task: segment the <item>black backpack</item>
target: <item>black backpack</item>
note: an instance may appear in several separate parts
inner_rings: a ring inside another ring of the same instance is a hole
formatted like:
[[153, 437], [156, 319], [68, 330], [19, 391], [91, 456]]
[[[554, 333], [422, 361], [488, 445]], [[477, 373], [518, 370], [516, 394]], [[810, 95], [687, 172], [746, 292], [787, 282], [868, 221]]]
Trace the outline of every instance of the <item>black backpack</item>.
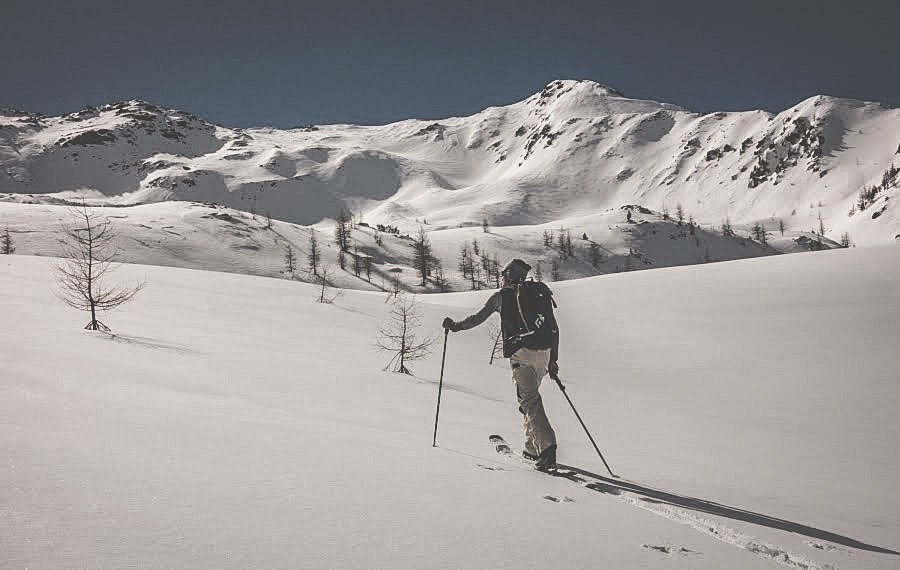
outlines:
[[515, 289], [516, 297], [517, 326], [518, 332], [514, 337], [518, 345], [531, 349], [543, 349], [552, 348], [558, 335], [558, 328], [553, 309], [556, 305], [552, 292], [544, 282], [526, 281], [519, 284]]

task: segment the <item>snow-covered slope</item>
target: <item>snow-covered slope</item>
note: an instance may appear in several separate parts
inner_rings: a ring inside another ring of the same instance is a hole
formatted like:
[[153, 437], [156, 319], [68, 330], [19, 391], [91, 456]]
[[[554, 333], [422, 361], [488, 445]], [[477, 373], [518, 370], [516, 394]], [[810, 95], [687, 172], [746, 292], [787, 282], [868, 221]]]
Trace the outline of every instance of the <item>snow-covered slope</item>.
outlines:
[[[390, 311], [383, 294], [348, 290], [331, 305], [316, 304], [314, 286], [282, 280], [160, 267], [123, 266], [116, 278], [146, 278], [150, 283], [133, 303], [106, 317], [114, 336], [83, 331], [84, 316], [63, 306], [51, 294], [51, 259], [25, 256], [0, 256], [0, 450], [0, 565], [14, 567], [386, 567], [769, 568], [895, 568], [900, 562], [898, 423], [897, 345], [900, 340], [900, 248], [869, 247], [605, 276], [554, 284], [563, 334], [560, 363], [569, 393], [620, 480], [608, 477], [560, 392], [549, 383], [541, 390], [561, 445], [560, 460], [595, 474], [581, 483], [547, 477], [496, 456], [486, 437], [501, 432], [516, 447], [521, 446], [520, 423], [506, 361], [488, 366], [491, 340], [486, 327], [448, 337], [437, 449], [431, 447], [441, 348], [412, 366], [415, 378], [381, 371], [388, 358], [373, 348], [375, 330]], [[462, 317], [481, 305], [487, 291], [420, 297], [427, 332], [437, 335], [442, 316]]]
[[[94, 210], [109, 219], [120, 236], [117, 241], [120, 261], [286, 278], [284, 257], [287, 247], [296, 255], [298, 270], [293, 278], [309, 282], [316, 281], [307, 264], [311, 235], [317, 239], [323, 266], [331, 266], [329, 282], [342, 288], [386, 290], [395, 278], [408, 290], [427, 292], [440, 291], [431, 281], [423, 288], [414, 270], [412, 241], [410, 235], [381, 232], [366, 224], [351, 231], [356, 255], [372, 259], [370, 274], [355, 275], [352, 252], [345, 256], [346, 271], [339, 271], [338, 251], [329, 222], [307, 227], [214, 205], [177, 201], [134, 206], [99, 207]], [[569, 219], [565, 227], [572, 239], [575, 256], [561, 260], [557, 242], [561, 233], [559, 224], [493, 227], [487, 233], [479, 226], [429, 231], [435, 256], [444, 266], [449, 290], [470, 290], [473, 284], [459, 273], [457, 261], [461, 244], [477, 245], [481, 254], [502, 264], [516, 255], [539, 267], [548, 281], [552, 278], [552, 264], [558, 263], [560, 280], [610, 273], [745, 258], [779, 253], [776, 249], [742, 237], [725, 238], [708, 228], [682, 226], [653, 212], [636, 208], [625, 208]], [[0, 233], [8, 227], [19, 255], [60, 255], [61, 224], [70, 220], [70, 207], [61, 205], [0, 203]], [[479, 287], [494, 287], [495, 283], [483, 273]], [[544, 231], [553, 234], [553, 246], [544, 246]], [[590, 250], [593, 245], [601, 258], [593, 265]], [[781, 248], [793, 243], [790, 231]], [[777, 244], [777, 233], [770, 238]]]
[[[900, 232], [896, 203], [900, 179], [892, 165], [900, 167], [900, 111], [879, 104], [816, 96], [774, 116], [760, 111], [700, 115], [665, 103], [628, 99], [619, 92], [591, 81], [555, 81], [524, 101], [463, 117], [430, 121], [410, 120], [382, 126], [322, 125], [283, 130], [264, 128], [232, 129], [212, 125], [187, 114], [135, 101], [90, 108], [59, 118], [6, 111], [0, 118], [0, 189], [11, 201], [46, 201], [59, 193], [90, 189], [110, 203], [131, 204], [177, 199], [216, 203], [244, 211], [269, 212], [277, 219], [308, 225], [335, 217], [344, 204], [372, 223], [389, 223], [411, 232], [418, 220], [427, 219], [434, 229], [479, 224], [485, 218], [494, 226], [554, 223], [633, 203], [659, 212], [680, 205], [701, 224], [718, 225], [728, 216], [734, 223], [747, 225], [768, 220], [770, 231], [781, 218], [791, 232], [818, 229], [820, 214], [828, 237], [837, 242], [845, 231], [860, 245], [891, 242]], [[855, 207], [864, 188], [871, 192], [862, 211]]]

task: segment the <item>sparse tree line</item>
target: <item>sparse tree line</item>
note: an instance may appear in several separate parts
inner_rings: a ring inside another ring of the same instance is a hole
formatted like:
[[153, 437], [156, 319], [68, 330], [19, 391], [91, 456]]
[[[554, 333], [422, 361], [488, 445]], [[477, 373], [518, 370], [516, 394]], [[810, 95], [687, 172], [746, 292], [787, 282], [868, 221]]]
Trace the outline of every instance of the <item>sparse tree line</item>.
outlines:
[[[364, 272], [369, 282], [373, 268], [372, 256], [360, 252], [358, 245], [352, 240], [352, 230], [360, 225], [370, 226], [359, 221], [354, 227], [353, 222], [354, 217], [347, 209], [342, 209], [335, 223], [334, 234], [334, 241], [338, 248], [338, 262], [342, 270], [347, 270], [347, 256], [349, 255], [353, 273], [359, 278]], [[440, 261], [433, 253], [429, 237], [424, 228], [420, 227], [415, 237], [404, 236], [410, 240], [413, 256], [413, 267], [421, 281], [420, 285], [426, 287], [429, 280], [442, 292], [449, 290], [449, 284]], [[374, 239], [377, 246], [382, 246], [381, 233], [399, 236], [401, 231], [395, 226], [380, 223], [375, 225]], [[391, 293], [395, 296], [402, 287], [399, 276], [395, 275], [391, 279]], [[310, 259], [311, 271], [316, 274], [314, 261]], [[312, 242], [309, 249], [313, 251]]]
[[[740, 240], [740, 245], [745, 246], [746, 240], [755, 241], [763, 245], [767, 245], [767, 230], [762, 222], [756, 222], [750, 230], [746, 238], [738, 236], [737, 235], [730, 221], [730, 218], [726, 217], [725, 221], [721, 224], [721, 235], [726, 238], [735, 238]], [[783, 236], [785, 227], [783, 221], [779, 220], [779, 228]]]
[[472, 290], [477, 290], [485, 286], [493, 286], [499, 289], [501, 280], [499, 259], [496, 253], [492, 255], [478, 244], [478, 240], [473, 238], [471, 248], [468, 242], [464, 242], [460, 249], [458, 260], [458, 268], [464, 279], [470, 282]]
[[[693, 237], [696, 247], [699, 248], [704, 244], [697, 232], [701, 228], [692, 215], [687, 214], [682, 205], [678, 202], [674, 217], [670, 214], [667, 206], [663, 204], [662, 219], [674, 221], [677, 228], [681, 228], [679, 232], [669, 237], [673, 239]], [[750, 229], [745, 237], [738, 236], [728, 216], [718, 229], [723, 238], [733, 238], [739, 240], [740, 245], [746, 246], [748, 241], [754, 241], [762, 245], [768, 245], [768, 232], [763, 222], [756, 222]], [[707, 246], [702, 257], [698, 257], [698, 263], [708, 263], [714, 261]], [[779, 219], [777, 224], [782, 237], [785, 231], [785, 226], [783, 221]]]
[[[768, 245], [768, 240], [767, 236], [769, 232], [763, 222], [759, 221], [753, 225], [746, 239], [757, 242], [763, 245]], [[816, 249], [821, 249], [825, 248], [822, 240], [826, 231], [825, 223], [819, 210], [818, 219], [818, 229], [812, 229], [811, 232], [818, 237]], [[721, 232], [723, 237], [737, 237], [733, 229], [729, 218], [727, 218], [721, 227]], [[849, 232], [843, 232], [841, 236], [840, 245], [845, 248], [851, 247], [852, 243], [850, 237]], [[776, 219], [780, 235], [784, 236], [786, 228], [784, 221], [781, 219]], [[741, 244], [745, 245], [745, 238], [737, 238], [741, 240]]]
[[[70, 209], [71, 222], [63, 225], [61, 239], [61, 259], [55, 268], [57, 289], [56, 294], [66, 305], [91, 314], [85, 329], [109, 332], [109, 327], [98, 319], [98, 312], [111, 310], [131, 300], [147, 285], [146, 281], [130, 285], [109, 284], [109, 275], [119, 266], [116, 262], [118, 237], [109, 219], [82, 203], [80, 207]], [[422, 325], [416, 301], [403, 295], [398, 278], [392, 281], [392, 307], [388, 322], [379, 326], [377, 346], [393, 355], [387, 366], [397, 372], [410, 374], [408, 363], [427, 356], [435, 338], [419, 338], [417, 331]], [[340, 293], [330, 294], [328, 277], [330, 269], [322, 264], [320, 247], [315, 231], [310, 231], [307, 261], [311, 273], [319, 277], [318, 302], [331, 303]], [[430, 244], [424, 230], [420, 230], [418, 238], [413, 245], [420, 267], [428, 267], [437, 272], [435, 279], [439, 284], [443, 272], [430, 255]], [[292, 276], [300, 263], [291, 245], [284, 247], [285, 271]], [[15, 246], [7, 227], [0, 237], [0, 250], [4, 254], [15, 253]], [[354, 250], [354, 259], [358, 260], [362, 257]], [[361, 267], [354, 267], [358, 275]]]
[[[335, 221], [333, 233], [333, 240], [338, 249], [337, 260], [340, 269], [344, 271], [352, 271], [356, 277], [363, 278], [370, 282], [374, 268], [372, 256], [361, 251], [359, 245], [353, 238], [353, 231], [361, 226], [374, 229], [374, 240], [377, 246], [382, 246], [381, 232], [399, 236], [400, 232], [395, 226], [378, 224], [373, 228], [346, 208], [342, 208]], [[413, 266], [425, 287], [429, 278], [439, 290], [445, 291], [450, 288], [439, 259], [433, 256], [430, 242], [426, 233], [421, 228], [416, 238], [404, 237], [412, 241], [411, 246], [413, 250]], [[329, 266], [324, 263], [322, 249], [316, 230], [310, 230], [307, 246], [306, 263], [307, 269], [314, 282], [320, 284], [324, 289], [332, 272]], [[288, 278], [295, 279], [299, 262], [292, 246], [288, 243], [284, 247], [283, 272]], [[390, 280], [390, 290], [383, 285], [383, 289], [388, 290], [394, 297], [402, 288], [399, 275], [393, 275]], [[320, 294], [320, 299], [326, 297]]]
[[576, 257], [575, 249], [572, 240], [570, 231], [567, 228], [561, 227], [555, 236], [553, 230], [544, 230], [542, 235], [544, 247], [556, 248], [561, 259], [565, 260]]
[[394, 235], [400, 235], [400, 230], [396, 226], [380, 224], [376, 224], [376, 229], [380, 232], [382, 232]]
[[861, 211], [863, 211], [873, 204], [879, 194], [884, 191], [895, 186], [900, 178], [900, 168], [898, 168], [892, 163], [888, 170], [883, 173], [881, 183], [868, 187], [864, 186], [860, 191], [857, 200], [849, 214], [852, 216], [857, 208]]
[[680, 203], [676, 203], [676, 209], [674, 219], [670, 213], [667, 204], [663, 203], [662, 218], [667, 221], [675, 221], [675, 226], [680, 229], [677, 234], [670, 235], [671, 239], [694, 237], [696, 247], [700, 247], [701, 243], [699, 239], [696, 235], [698, 227], [697, 223], [692, 215], [687, 215], [683, 207]]
[[[62, 242], [64, 262], [57, 267], [58, 296], [70, 306], [92, 313], [86, 328], [94, 330], [110, 330], [97, 318], [97, 312], [112, 309], [133, 299], [147, 283], [140, 283], [130, 286], [108, 286], [105, 279], [116, 266], [115, 234], [110, 221], [83, 205], [72, 209], [73, 223], [64, 227]], [[500, 263], [496, 252], [490, 254], [474, 238], [471, 243], [465, 241], [460, 248], [458, 267], [463, 278], [470, 283], [473, 290], [489, 287], [499, 287], [501, 282]], [[352, 230], [360, 225], [368, 226], [346, 209], [342, 209], [335, 223], [334, 240], [338, 248], [338, 259], [341, 269], [348, 270], [348, 256], [351, 269], [356, 276], [371, 280], [373, 258], [362, 252], [352, 238]], [[431, 283], [442, 292], [450, 289], [441, 261], [434, 255], [427, 232], [421, 226], [416, 236], [410, 239], [414, 269], [423, 287]], [[561, 226], [558, 231], [543, 230], [543, 245], [554, 249], [559, 256], [551, 262], [549, 276], [554, 282], [561, 279], [560, 261], [576, 258], [577, 254], [569, 229]], [[320, 286], [319, 301], [330, 302], [328, 293], [330, 269], [324, 265], [321, 246], [316, 231], [310, 230], [305, 261], [309, 272]], [[675, 220], [676, 227], [683, 227], [693, 236], [697, 224], [679, 203], [672, 218], [664, 204], [662, 218]], [[293, 279], [302, 262], [289, 243], [284, 248], [284, 272]], [[591, 240], [587, 247], [587, 258], [595, 269], [606, 260], [601, 245]], [[17, 251], [8, 227], [0, 235], [0, 253], [9, 255]], [[767, 231], [763, 222], [757, 222], [750, 230], [747, 239], [767, 244]], [[896, 183], [900, 170], [893, 166], [884, 174], [880, 190]], [[391, 277], [390, 295], [395, 301], [400, 297], [402, 286], [399, 275]], [[392, 225], [376, 224], [375, 229], [376, 244], [381, 232], [399, 236], [399, 229]], [[730, 221], [727, 217], [720, 228], [724, 237], [737, 237]], [[631, 248], [625, 259], [625, 271], [631, 270], [631, 258], [644, 256]], [[543, 281], [544, 273], [540, 262], [535, 262], [533, 276]], [[843, 232], [840, 245], [848, 248], [851, 244], [849, 233]], [[818, 234], [820, 243], [826, 227], [820, 213]], [[485, 218], [482, 222], [482, 231], [489, 232], [490, 226]], [[785, 228], [783, 220], [778, 220], [778, 229], [784, 236]], [[708, 246], [703, 261], [711, 261]], [[271, 217], [267, 215], [267, 228], [271, 228]], [[590, 241], [584, 233], [580, 239]]]

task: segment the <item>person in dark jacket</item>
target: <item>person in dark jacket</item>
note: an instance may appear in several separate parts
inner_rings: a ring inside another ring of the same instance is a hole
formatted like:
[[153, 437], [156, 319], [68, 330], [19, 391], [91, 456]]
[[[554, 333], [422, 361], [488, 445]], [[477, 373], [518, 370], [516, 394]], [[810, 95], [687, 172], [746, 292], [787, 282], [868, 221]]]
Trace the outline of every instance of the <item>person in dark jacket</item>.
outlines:
[[[551, 307], [547, 315], [540, 315], [539, 326], [542, 334], [536, 334], [535, 326], [526, 322], [525, 314], [530, 313], [527, 306], [523, 311], [521, 290], [531, 267], [520, 259], [513, 259], [502, 269], [503, 286], [491, 296], [481, 310], [458, 323], [447, 316], [442, 323], [443, 327], [454, 332], [470, 329], [482, 323], [492, 314], [500, 312], [504, 357], [509, 358], [520, 411], [524, 416], [525, 440], [523, 455], [536, 461], [536, 467], [542, 471], [555, 467], [557, 446], [556, 436], [546, 415], [539, 391], [541, 380], [549, 372], [554, 378], [559, 372], [558, 358], [559, 330]], [[537, 283], [548, 296], [552, 294], [545, 284]]]

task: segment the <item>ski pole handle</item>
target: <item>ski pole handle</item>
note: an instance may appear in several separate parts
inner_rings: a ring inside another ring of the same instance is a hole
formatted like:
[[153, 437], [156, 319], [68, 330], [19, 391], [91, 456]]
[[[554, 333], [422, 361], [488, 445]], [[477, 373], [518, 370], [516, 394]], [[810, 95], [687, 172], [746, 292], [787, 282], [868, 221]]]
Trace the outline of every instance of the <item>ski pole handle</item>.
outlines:
[[550, 378], [556, 382], [561, 391], [565, 392], [567, 390], [566, 389], [558, 375], [554, 373], [550, 373]]

